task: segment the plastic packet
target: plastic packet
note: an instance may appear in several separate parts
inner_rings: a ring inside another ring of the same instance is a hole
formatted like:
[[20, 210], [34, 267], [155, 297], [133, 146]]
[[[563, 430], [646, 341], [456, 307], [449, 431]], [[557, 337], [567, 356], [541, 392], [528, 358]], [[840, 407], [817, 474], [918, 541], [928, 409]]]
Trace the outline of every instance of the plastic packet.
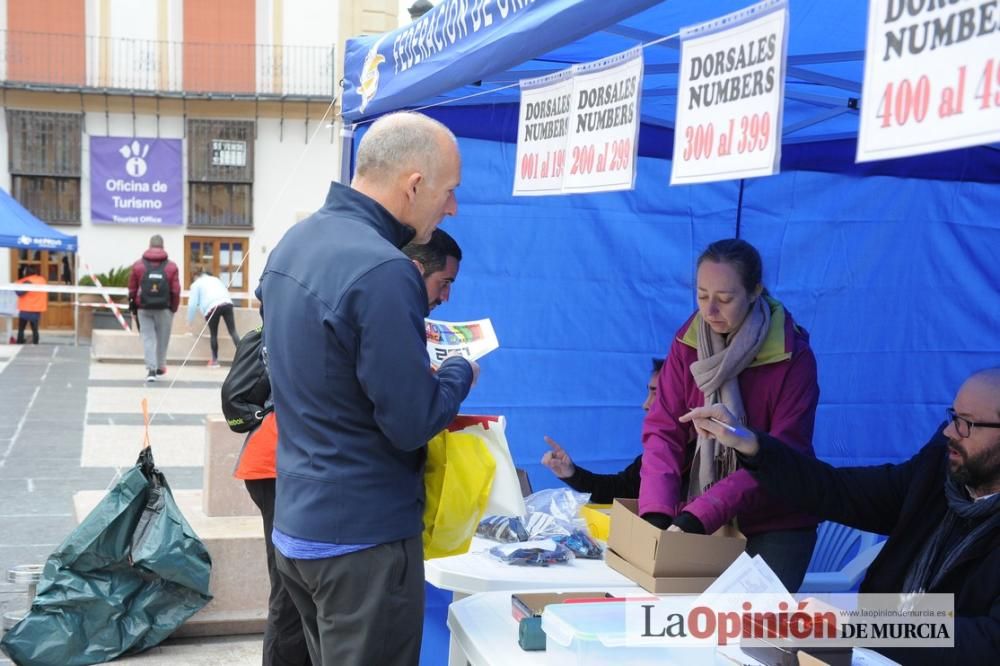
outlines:
[[571, 534], [559, 536], [553, 536], [552, 540], [568, 548], [577, 557], [583, 559], [601, 559], [603, 556], [603, 549], [601, 545], [586, 532], [582, 530], [574, 529]]
[[476, 534], [485, 538], [506, 543], [528, 541], [529, 534], [521, 519], [517, 517], [492, 515], [484, 518], [477, 527]]
[[489, 550], [490, 555], [511, 565], [520, 566], [539, 566], [544, 567], [554, 564], [566, 563], [574, 559], [574, 555], [569, 548], [550, 539], [514, 544], [508, 544], [494, 547]]
[[528, 514], [537, 512], [551, 515], [554, 519], [573, 526], [578, 520], [580, 507], [587, 503], [591, 496], [587, 493], [580, 493], [567, 488], [539, 490], [525, 498], [525, 504]]
[[542, 539], [560, 536], [568, 536], [573, 530], [572, 526], [562, 521], [555, 518], [550, 514], [538, 512], [533, 512], [528, 514], [524, 524], [529, 536], [530, 540]]

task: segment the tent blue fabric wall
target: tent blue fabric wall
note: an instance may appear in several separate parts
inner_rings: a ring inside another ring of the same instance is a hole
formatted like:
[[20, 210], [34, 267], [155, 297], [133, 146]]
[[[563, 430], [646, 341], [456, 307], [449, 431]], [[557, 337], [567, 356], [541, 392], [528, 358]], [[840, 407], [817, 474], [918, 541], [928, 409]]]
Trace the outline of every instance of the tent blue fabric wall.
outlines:
[[27, 210], [4, 190], [0, 187], [0, 247], [7, 247], [75, 252], [77, 248], [77, 238], [64, 234], [44, 223]]
[[482, 360], [483, 375], [462, 409], [469, 413], [502, 413], [508, 417], [508, 437], [516, 463], [527, 468], [536, 488], [558, 484], [538, 462], [545, 449], [543, 433], [565, 444], [578, 462], [595, 470], [617, 470], [640, 452], [641, 404], [651, 356], [665, 354], [675, 330], [694, 309], [694, 260], [711, 240], [738, 235], [758, 246], [765, 260], [765, 282], [810, 332], [819, 365], [821, 396], [815, 440], [818, 455], [837, 464], [866, 464], [905, 459], [930, 436], [963, 377], [976, 368], [1000, 364], [1000, 295], [1000, 221], [994, 213], [1000, 201], [996, 185], [893, 177], [797, 171], [745, 182], [740, 203], [740, 182], [668, 188], [669, 160], [640, 158], [635, 192], [536, 198], [511, 197], [514, 144], [462, 138], [463, 184], [459, 191], [459, 215], [442, 226], [458, 239], [466, 256], [450, 302], [434, 313], [445, 320], [492, 317], [502, 348]]
[[[791, 0], [781, 175], [753, 180], [669, 188], [679, 48], [675, 38], [646, 49], [637, 181], [634, 192], [535, 198], [512, 198], [518, 95], [516, 81], [610, 55], [751, 4], [749, 0], [650, 3], [643, 0], [536, 0], [532, 3], [501, 3], [526, 9], [514, 23], [455, 41], [411, 68], [400, 68], [393, 49], [401, 33], [422, 29], [416, 23], [391, 33], [348, 41], [345, 70], [344, 118], [358, 124], [386, 111], [447, 103], [429, 110], [459, 135], [464, 165], [458, 217], [443, 224], [460, 242], [466, 255], [451, 300], [434, 315], [451, 321], [491, 316], [502, 347], [482, 361], [483, 375], [463, 407], [467, 413], [501, 413], [508, 417], [508, 438], [516, 463], [528, 469], [535, 489], [559, 484], [539, 463], [546, 433], [563, 443], [577, 462], [596, 471], [617, 471], [639, 453], [644, 388], [651, 356], [664, 354], [676, 329], [694, 309], [694, 261], [712, 239], [739, 236], [758, 246], [765, 260], [765, 282], [810, 332], [818, 361], [821, 395], [814, 442], [818, 456], [837, 464], [868, 464], [906, 459], [933, 434], [962, 379], [978, 368], [1000, 365], [1000, 149], [990, 146], [890, 161], [854, 165], [857, 102], [861, 91], [867, 4]], [[554, 31], [549, 20], [561, 8], [583, 14], [594, 7], [592, 33], [579, 37], [580, 20]], [[360, 89], [375, 70], [384, 84], [362, 109]], [[435, 12], [453, 12], [457, 3], [444, 2]]]
[[[978, 367], [999, 364], [1000, 219], [994, 214], [1000, 203], [1000, 151], [994, 146], [855, 165], [856, 101], [861, 91], [866, 5], [791, 0], [784, 128], [800, 127], [783, 137], [782, 174], [757, 180], [668, 188], [679, 49], [675, 38], [646, 49], [637, 183], [632, 193], [514, 199], [510, 194], [515, 154], [518, 93], [516, 87], [464, 99], [528, 77], [606, 56], [746, 6], [747, 0], [713, 0], [695, 3], [624, 0], [609, 10], [601, 0], [537, 0], [533, 3], [501, 3], [517, 10], [487, 28], [438, 44], [412, 67], [402, 66], [407, 32], [444, 38], [442, 15], [461, 6], [445, 2], [418, 22], [387, 34], [350, 40], [346, 56], [344, 116], [356, 122], [398, 107], [452, 102], [429, 110], [460, 136], [465, 166], [458, 218], [444, 224], [464, 246], [466, 258], [450, 304], [434, 314], [453, 320], [491, 316], [502, 348], [484, 360], [481, 379], [464, 410], [506, 414], [514, 460], [529, 469], [536, 487], [556, 483], [538, 464], [546, 432], [567, 445], [576, 460], [600, 470], [617, 468], [638, 454], [642, 401], [650, 356], [665, 354], [674, 331], [694, 308], [693, 279], [696, 255], [712, 240], [739, 235], [758, 246], [765, 258], [765, 281], [810, 331], [819, 362], [821, 397], [815, 442], [818, 454], [840, 464], [904, 459], [931, 433], [962, 377]], [[373, 63], [382, 81], [363, 109], [359, 93]], [[560, 14], [579, 18], [565, 35], [550, 28]], [[803, 123], [839, 107], [843, 111], [811, 126]]]

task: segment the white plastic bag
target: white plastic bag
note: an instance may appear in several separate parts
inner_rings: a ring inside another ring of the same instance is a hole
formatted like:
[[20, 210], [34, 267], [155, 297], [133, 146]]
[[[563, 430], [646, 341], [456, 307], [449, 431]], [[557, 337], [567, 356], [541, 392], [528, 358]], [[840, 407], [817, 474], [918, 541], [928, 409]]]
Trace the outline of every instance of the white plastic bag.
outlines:
[[527, 513], [515, 467], [510, 453], [505, 434], [505, 418], [501, 416], [481, 416], [459, 415], [448, 428], [448, 431], [474, 434], [482, 438], [496, 463], [496, 468], [490, 494], [484, 515], [518, 516], [523, 517]]

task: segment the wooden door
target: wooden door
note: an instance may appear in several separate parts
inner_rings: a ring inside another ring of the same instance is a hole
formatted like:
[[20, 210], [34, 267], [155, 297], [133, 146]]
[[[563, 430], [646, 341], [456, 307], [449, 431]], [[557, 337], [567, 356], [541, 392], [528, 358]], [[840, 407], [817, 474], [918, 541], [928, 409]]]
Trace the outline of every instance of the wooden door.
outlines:
[[[75, 255], [70, 252], [24, 249], [12, 249], [10, 262], [11, 270], [10, 281], [14, 282], [24, 274], [25, 267], [33, 266], [39, 269], [39, 273], [51, 285], [58, 285], [62, 284], [71, 286], [75, 284], [74, 268], [75, 264]], [[74, 311], [73, 307], [74, 295], [69, 293], [49, 293], [48, 298], [48, 310], [41, 316], [40, 328], [47, 329], [70, 330], [74, 329]]]
[[[185, 239], [184, 286], [189, 289], [195, 273], [199, 268], [205, 269], [228, 285], [233, 294], [250, 291], [248, 283], [249, 267], [247, 254], [249, 239], [245, 237], [227, 237], [189, 236]], [[233, 298], [234, 305], [238, 307], [248, 307], [250, 299]]]

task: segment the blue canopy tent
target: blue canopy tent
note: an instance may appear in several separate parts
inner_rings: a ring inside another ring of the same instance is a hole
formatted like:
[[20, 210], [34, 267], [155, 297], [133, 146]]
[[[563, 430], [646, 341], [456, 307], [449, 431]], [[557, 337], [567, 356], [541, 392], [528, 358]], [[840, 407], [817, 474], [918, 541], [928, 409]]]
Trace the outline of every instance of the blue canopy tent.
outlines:
[[511, 197], [519, 95], [515, 82], [676, 34], [680, 28], [740, 9], [747, 1], [655, 2], [648, 0], [538, 0], [534, 2], [442, 3], [418, 21], [392, 32], [348, 41], [342, 116], [362, 133], [367, 120], [390, 110], [422, 107], [454, 129], [462, 144], [464, 167], [459, 216], [445, 225], [465, 247], [466, 259], [452, 300], [442, 314], [451, 319], [491, 316], [502, 347], [484, 361], [483, 377], [464, 409], [507, 414], [515, 461], [529, 468], [535, 486], [552, 484], [551, 476], [536, 466], [546, 432], [565, 444], [577, 462], [600, 470], [618, 468], [638, 453], [643, 387], [651, 355], [664, 355], [676, 329], [693, 309], [693, 260], [710, 240], [738, 235], [757, 245], [765, 259], [765, 283], [810, 331], [819, 363], [822, 395], [815, 436], [817, 454], [838, 464], [906, 459], [932, 431], [962, 377], [976, 367], [1000, 363], [1000, 297], [1000, 218], [1000, 150], [989, 146], [856, 166], [854, 156], [863, 65], [866, 4], [791, 0], [781, 175], [770, 178], [668, 188], [679, 50], [676, 37], [646, 48], [637, 183], [634, 192], [533, 198]]
[[[530, 474], [535, 488], [559, 484], [539, 463], [547, 433], [563, 444], [578, 463], [596, 471], [619, 470], [640, 452], [641, 404], [651, 356], [664, 356], [676, 330], [694, 309], [694, 260], [712, 239], [739, 236], [759, 247], [765, 261], [765, 284], [810, 332], [822, 389], [814, 440], [817, 455], [836, 464], [869, 464], [907, 459], [932, 435], [962, 378], [979, 367], [1000, 365], [1000, 215], [1000, 150], [987, 146], [885, 162], [854, 163], [863, 72], [867, 3], [791, 0], [780, 176], [669, 188], [679, 55], [678, 29], [746, 7], [751, 0], [664, 1], [642, 0], [498, 0], [493, 3], [444, 1], [418, 21], [390, 33], [348, 41], [342, 118], [361, 134], [370, 119], [393, 110], [416, 107], [443, 121], [458, 135], [464, 159], [458, 216], [444, 225], [461, 243], [466, 258], [450, 302], [436, 314], [451, 321], [490, 316], [502, 347], [482, 361], [483, 375], [463, 411], [506, 414], [512, 455]], [[666, 38], [645, 49], [636, 188], [629, 193], [512, 198], [519, 93], [516, 82]]]
[[37, 218], [12, 197], [4, 189], [0, 188], [0, 247], [73, 252], [77, 251], [77, 238], [60, 232]]

